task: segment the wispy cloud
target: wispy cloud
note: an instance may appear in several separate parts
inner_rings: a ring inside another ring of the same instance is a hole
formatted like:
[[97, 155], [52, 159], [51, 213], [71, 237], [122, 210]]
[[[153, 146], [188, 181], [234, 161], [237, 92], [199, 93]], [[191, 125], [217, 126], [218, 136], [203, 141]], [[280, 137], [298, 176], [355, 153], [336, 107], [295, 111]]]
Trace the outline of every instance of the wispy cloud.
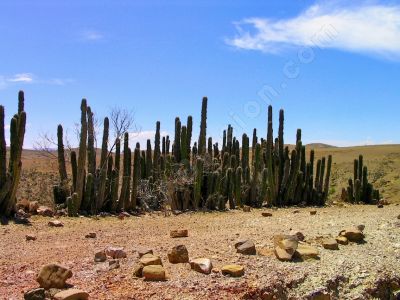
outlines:
[[57, 85], [63, 85], [74, 82], [74, 79], [64, 78], [50, 78], [48, 79], [44, 78], [40, 78], [37, 76], [31, 73], [16, 73], [18, 74], [10, 75], [0, 75], [0, 90], [8, 87], [13, 85], [30, 84], [34, 84]]
[[392, 140], [386, 140], [382, 141], [373, 140], [372, 138], [368, 137], [366, 139], [357, 141], [358, 140], [318, 140], [318, 143], [321, 143], [334, 146], [341, 147], [363, 146], [378, 145], [383, 145], [392, 144], [396, 143]]
[[[145, 149], [147, 142], [148, 139], [150, 139], [152, 144], [152, 147], [154, 147], [154, 142], [156, 130], [146, 130], [144, 131], [132, 132], [129, 134], [130, 140], [130, 145], [136, 145], [137, 142], [139, 142], [141, 146], [141, 148]], [[168, 135], [168, 131], [161, 131], [160, 134], [161, 138], [164, 136]]]
[[238, 33], [235, 37], [225, 40], [228, 44], [240, 49], [256, 50], [268, 53], [277, 53], [292, 47], [309, 47], [330, 48], [353, 52], [374, 54], [395, 59], [400, 59], [400, 5], [385, 5], [373, 4], [369, 1], [365, 5], [351, 6], [336, 5], [323, 3], [312, 6], [294, 18], [277, 20], [265, 18], [251, 18], [245, 19], [235, 24]]
[[85, 30], [81, 32], [81, 36], [83, 40], [90, 41], [98, 41], [104, 39], [104, 35], [101, 33], [97, 31], [93, 30]]

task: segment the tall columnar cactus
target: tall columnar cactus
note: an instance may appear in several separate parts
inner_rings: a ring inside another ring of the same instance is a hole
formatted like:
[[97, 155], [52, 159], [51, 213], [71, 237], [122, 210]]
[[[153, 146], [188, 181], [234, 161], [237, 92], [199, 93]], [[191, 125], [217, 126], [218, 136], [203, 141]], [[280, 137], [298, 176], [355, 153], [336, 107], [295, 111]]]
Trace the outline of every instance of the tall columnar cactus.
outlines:
[[74, 204], [75, 209], [79, 210], [83, 199], [84, 186], [85, 182], [85, 169], [87, 149], [87, 135], [88, 131], [87, 124], [87, 103], [86, 99], [82, 99], [81, 106], [81, 127], [80, 138], [79, 151], [77, 167], [76, 187], [75, 191], [78, 197], [74, 197], [74, 201], [76, 201]]
[[214, 156], [213, 155], [213, 146], [212, 137], [209, 137], [208, 139], [207, 152], [210, 157]]
[[192, 136], [193, 126], [193, 120], [192, 116], [188, 116], [187, 121], [187, 148], [188, 158], [190, 161], [191, 147]]
[[234, 191], [235, 198], [236, 204], [240, 207], [242, 207], [242, 197], [241, 193], [242, 183], [242, 178], [243, 174], [242, 167], [239, 166], [236, 170], [235, 174]]
[[161, 153], [160, 146], [160, 123], [158, 120], [156, 124], [155, 143], [154, 147], [153, 166], [153, 175], [155, 179], [158, 179], [160, 171], [160, 164], [159, 166]]
[[65, 155], [63, 139], [63, 129], [62, 125], [58, 125], [57, 131], [58, 145], [58, 165], [60, 180], [61, 182], [65, 182], [68, 178], [67, 175], [65, 159]]
[[100, 179], [96, 205], [98, 209], [102, 209], [104, 204], [106, 193], [107, 168], [107, 160], [108, 150], [109, 128], [109, 119], [106, 117], [104, 120], [103, 131], [103, 135], [101, 152], [100, 167]]
[[203, 97], [202, 101], [201, 118], [200, 132], [198, 144], [198, 152], [200, 156], [204, 155], [206, 152], [206, 138], [207, 118], [207, 104], [208, 100], [207, 97]]
[[132, 209], [136, 210], [137, 206], [138, 186], [140, 178], [140, 172], [141, 168], [140, 159], [140, 144], [137, 144], [134, 151], [133, 169], [132, 180], [131, 204], [132, 208]]
[[114, 169], [112, 174], [111, 199], [112, 204], [111, 205], [111, 212], [115, 212], [117, 208], [118, 197], [119, 185], [120, 163], [121, 145], [120, 140], [118, 137], [115, 142], [115, 154]]
[[181, 123], [179, 118], [177, 117], [175, 120], [175, 137], [173, 147], [173, 152], [176, 164], [181, 162], [181, 144], [180, 146], [181, 140]]
[[26, 114], [24, 110], [24, 95], [23, 91], [19, 91], [18, 98], [18, 113], [11, 119], [10, 130], [10, 154], [8, 172], [6, 165], [6, 157], [7, 153], [4, 129], [5, 129], [4, 122], [4, 107], [0, 105], [0, 174], [0, 215], [8, 217], [15, 211], [16, 198], [16, 194], [20, 179], [22, 168], [22, 164], [21, 159], [25, 132], [26, 118]]
[[201, 203], [202, 199], [202, 193], [203, 177], [204, 163], [203, 159], [199, 158], [196, 161], [195, 179], [194, 188], [194, 209], [198, 209]]
[[151, 143], [150, 139], [147, 140], [146, 151], [146, 177], [148, 178], [151, 176], [153, 176], [153, 168], [152, 151]]
[[122, 182], [119, 200], [117, 210], [121, 210], [123, 208], [126, 210], [130, 208], [128, 203], [130, 199], [126, 200], [129, 189], [130, 168], [130, 159], [129, 138], [129, 134], [125, 132], [124, 137], [124, 145], [123, 150], [124, 148], [123, 157], [123, 173]]
[[249, 167], [249, 139], [247, 135], [247, 134], [244, 133], [242, 136], [242, 158], [241, 160], [242, 166], [241, 166], [243, 170]]
[[181, 129], [181, 137], [180, 148], [181, 160], [183, 160], [185, 161], [189, 159], [187, 149], [187, 128], [186, 126], [182, 126]]
[[76, 189], [77, 177], [77, 173], [78, 167], [76, 151], [71, 151], [70, 156], [71, 163], [72, 177], [72, 191], [75, 191]]
[[96, 156], [95, 141], [94, 122], [93, 117], [93, 113], [91, 110], [90, 106], [88, 106], [87, 111], [88, 128], [87, 151], [88, 169], [88, 173], [95, 174], [96, 170]]

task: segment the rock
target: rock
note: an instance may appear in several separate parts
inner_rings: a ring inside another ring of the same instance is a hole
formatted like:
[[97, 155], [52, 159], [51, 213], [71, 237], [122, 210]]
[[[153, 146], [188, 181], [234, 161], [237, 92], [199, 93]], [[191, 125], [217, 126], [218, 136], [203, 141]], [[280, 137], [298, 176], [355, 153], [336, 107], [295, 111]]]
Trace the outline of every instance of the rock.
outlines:
[[384, 199], [380, 199], [378, 202], [378, 205], [389, 205], [390, 204], [388, 200]]
[[237, 248], [237, 253], [243, 254], [246, 255], [256, 255], [256, 250], [255, 245], [252, 241], [248, 240], [239, 240], [235, 245], [236, 250]]
[[170, 233], [170, 237], [173, 238], [177, 238], [188, 237], [188, 230], [186, 229], [180, 229], [178, 230], [171, 230]]
[[293, 213], [294, 214], [300, 213], [300, 211], [298, 210], [294, 210]]
[[294, 254], [295, 253], [291, 254], [284, 249], [279, 247], [275, 247], [275, 254], [277, 258], [281, 261], [291, 261]]
[[39, 207], [39, 205], [38, 201], [31, 201], [29, 204], [29, 213], [33, 214], [37, 214], [37, 211]]
[[272, 217], [272, 213], [266, 212], [262, 212], [262, 216], [265, 217]]
[[314, 291], [316, 292], [312, 292], [307, 298], [307, 299], [314, 300], [330, 300], [331, 298], [330, 294], [324, 291]]
[[322, 246], [326, 249], [331, 250], [339, 250], [338, 244], [336, 240], [331, 238], [330, 239], [326, 239], [322, 242]]
[[382, 204], [378, 204], [377, 207], [379, 208], [383, 208], [385, 206]]
[[290, 235], [295, 236], [296, 236], [298, 241], [304, 241], [305, 237], [303, 233], [299, 231], [295, 230], [291, 230], [290, 233]]
[[342, 230], [339, 234], [339, 236], [345, 236], [349, 241], [354, 242], [359, 242], [363, 241], [365, 237], [362, 231], [357, 228], [348, 228], [344, 230]]
[[53, 288], [64, 288], [68, 279], [72, 277], [72, 271], [60, 265], [54, 264], [50, 264], [43, 266], [37, 277], [37, 282], [41, 285], [39, 286], [46, 289]]
[[134, 277], [138, 277], [139, 278], [143, 276], [142, 273], [144, 266], [142, 263], [139, 263], [135, 265], [133, 269], [133, 273], [132, 271]]
[[19, 224], [30, 225], [31, 224], [29, 219], [31, 214], [25, 213], [25, 211], [21, 209], [16, 213], [15, 213], [14, 218], [14, 222], [15, 224]]
[[109, 261], [109, 265], [108, 269], [111, 270], [116, 269], [120, 267], [120, 264], [118, 259], [114, 259]]
[[357, 229], [360, 231], [364, 231], [365, 227], [365, 225], [361, 224], [359, 225], [357, 225]]
[[142, 266], [157, 265], [162, 265], [162, 261], [161, 261], [160, 257], [150, 254], [144, 254], [140, 259], [140, 263], [144, 265]]
[[53, 227], [63, 227], [64, 225], [61, 221], [57, 220], [52, 220], [48, 222], [48, 226]]
[[165, 272], [164, 268], [160, 265], [148, 265], [143, 268], [142, 273], [145, 280], [152, 281], [162, 281], [166, 279]]
[[75, 289], [70, 289], [62, 291], [61, 291], [54, 295], [54, 299], [57, 300], [85, 300], [89, 299], [89, 294], [81, 290]]
[[168, 252], [168, 256], [169, 262], [174, 264], [179, 263], [187, 263], [189, 262], [189, 258], [188, 251], [184, 245], [179, 245], [174, 247], [173, 247], [171, 251]]
[[107, 258], [106, 254], [104, 250], [102, 250], [97, 252], [96, 251], [94, 261], [97, 262], [103, 262], [107, 260]]
[[197, 272], [205, 274], [210, 274], [212, 270], [213, 266], [211, 260], [207, 258], [198, 258], [190, 261], [190, 263], [191, 269]]
[[85, 238], [96, 238], [96, 233], [92, 232], [91, 232], [87, 234], [86, 233]]
[[54, 216], [54, 212], [50, 207], [44, 206], [39, 206], [36, 211], [38, 215], [49, 217], [53, 217]]
[[35, 241], [37, 238], [35, 235], [31, 234], [27, 234], [26, 237], [26, 241]]
[[27, 300], [45, 300], [45, 289], [43, 288], [36, 288], [29, 291], [27, 291], [24, 295], [24, 299]]
[[106, 255], [114, 259], [117, 259], [126, 258], [127, 256], [126, 252], [123, 249], [123, 247], [107, 247], [105, 251]]
[[140, 247], [142, 248], [138, 248], [137, 250], [139, 257], [140, 258], [146, 254], [153, 254], [153, 250], [148, 248]]
[[336, 237], [336, 240], [338, 244], [344, 245], [348, 245], [348, 239], [344, 236], [340, 236]]
[[275, 235], [274, 238], [275, 254], [278, 259], [282, 261], [290, 261], [292, 258], [298, 246], [298, 241], [297, 236], [289, 235]]
[[310, 210], [310, 215], [316, 215], [317, 213], [317, 211], [316, 210], [312, 210], [311, 212]]
[[400, 215], [399, 216], [398, 214], [397, 219], [400, 219]]
[[243, 206], [243, 212], [250, 212], [251, 211], [251, 207], [249, 206]]
[[19, 210], [21, 209], [25, 211], [29, 211], [29, 209], [30, 201], [26, 199], [23, 199], [19, 200], [16, 204], [16, 209]]
[[319, 257], [319, 253], [318, 249], [310, 245], [303, 243], [299, 243], [295, 253], [295, 256], [302, 259], [302, 260], [313, 259], [318, 259]]
[[244, 267], [239, 265], [226, 265], [221, 268], [222, 275], [228, 275], [232, 277], [239, 277], [244, 275]]

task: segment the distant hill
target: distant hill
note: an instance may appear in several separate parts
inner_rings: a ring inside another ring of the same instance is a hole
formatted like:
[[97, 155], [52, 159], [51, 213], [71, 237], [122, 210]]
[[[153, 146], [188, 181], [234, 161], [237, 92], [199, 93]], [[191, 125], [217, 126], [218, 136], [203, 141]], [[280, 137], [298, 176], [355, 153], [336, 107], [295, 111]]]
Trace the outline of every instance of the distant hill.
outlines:
[[311, 143], [306, 145], [306, 146], [309, 147], [316, 149], [327, 148], [338, 148], [335, 146], [322, 143]]

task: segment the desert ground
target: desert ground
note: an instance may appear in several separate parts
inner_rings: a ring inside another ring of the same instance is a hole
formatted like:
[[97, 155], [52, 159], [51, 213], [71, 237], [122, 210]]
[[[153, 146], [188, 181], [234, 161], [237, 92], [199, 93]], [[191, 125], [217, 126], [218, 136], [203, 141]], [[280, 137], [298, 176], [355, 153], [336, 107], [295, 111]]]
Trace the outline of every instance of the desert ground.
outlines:
[[[64, 227], [50, 227], [47, 223], [55, 218], [32, 215], [31, 226], [11, 224], [0, 227], [0, 299], [23, 299], [25, 292], [38, 286], [36, 277], [42, 266], [51, 263], [61, 264], [71, 270], [74, 275], [67, 282], [72, 286], [87, 292], [91, 299], [324, 299], [391, 299], [400, 284], [400, 185], [398, 170], [400, 169], [400, 145], [393, 145], [340, 148], [315, 145], [316, 157], [333, 154], [332, 181], [328, 207], [321, 208], [252, 209], [249, 213], [238, 209], [224, 212], [192, 212], [175, 215], [168, 211], [153, 212], [140, 215], [121, 218], [114, 216], [69, 218], [64, 216], [57, 219], [63, 223]], [[19, 199], [38, 201], [42, 204], [52, 206], [52, 186], [58, 182], [57, 162], [40, 152], [27, 149], [23, 154], [23, 174], [18, 194]], [[378, 188], [389, 205], [379, 208], [375, 205], [350, 205], [342, 203], [340, 198], [341, 190], [352, 175], [353, 160], [363, 153], [365, 163], [369, 169], [370, 181]], [[284, 262], [277, 259], [274, 253], [274, 235], [301, 232], [305, 237], [304, 242], [318, 250], [318, 257]], [[133, 276], [133, 269], [139, 262], [138, 249], [149, 248], [160, 257], [166, 272], [167, 280], [159, 282], [148, 282]], [[175, 245], [186, 245], [190, 259], [202, 257], [211, 259], [213, 266], [212, 274], [206, 275], [193, 271], [188, 263], [172, 264], [168, 261], [167, 254]], [[324, 240], [337, 237], [342, 229], [364, 225], [365, 242], [339, 245], [339, 250], [326, 249], [321, 245]], [[111, 246], [122, 247], [128, 257], [119, 259], [119, 268], [110, 268], [110, 259], [104, 262], [94, 262], [95, 253]], [[243, 238], [255, 243], [257, 255], [244, 255], [236, 252], [235, 243]], [[221, 269], [226, 264], [235, 264], [244, 267], [245, 272], [243, 276], [236, 278], [223, 275]], [[188, 237], [176, 239], [170, 237], [170, 231], [175, 229], [188, 229]], [[27, 241], [26, 235], [34, 235], [37, 240]], [[87, 233], [96, 233], [96, 238], [86, 238]], [[58, 291], [51, 289], [46, 296], [50, 297]], [[270, 217], [261, 216], [263, 212], [272, 213]], [[315, 215], [310, 215], [310, 210], [317, 210]]]

